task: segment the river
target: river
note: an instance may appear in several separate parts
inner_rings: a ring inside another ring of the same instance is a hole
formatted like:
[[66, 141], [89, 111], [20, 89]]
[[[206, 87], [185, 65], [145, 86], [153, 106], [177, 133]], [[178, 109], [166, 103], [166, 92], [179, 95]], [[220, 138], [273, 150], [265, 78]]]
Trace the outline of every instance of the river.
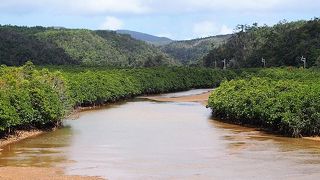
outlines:
[[[78, 118], [65, 120], [65, 127], [61, 129], [6, 146], [0, 152], [0, 166], [21, 167], [62, 167], [67, 175], [99, 176], [110, 179], [320, 179], [320, 143], [315, 141], [282, 137], [271, 135], [249, 128], [227, 124], [214, 120], [211, 116], [211, 110], [206, 108], [201, 103], [191, 102], [159, 102], [138, 98], [130, 101], [113, 104], [99, 109], [84, 111], [80, 113]], [[176, 97], [202, 93], [209, 90], [195, 90], [186, 92], [161, 95], [165, 97]]]

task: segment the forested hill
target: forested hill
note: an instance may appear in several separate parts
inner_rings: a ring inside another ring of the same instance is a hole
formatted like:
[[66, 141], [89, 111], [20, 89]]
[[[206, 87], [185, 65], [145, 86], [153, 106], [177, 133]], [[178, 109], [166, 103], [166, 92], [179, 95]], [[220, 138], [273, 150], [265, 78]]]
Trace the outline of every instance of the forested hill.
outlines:
[[218, 35], [220, 36], [215, 36], [204, 38], [190, 40], [182, 41], [176, 41], [166, 45], [160, 47], [161, 50], [182, 63], [182, 64], [187, 65], [194, 64], [201, 60], [204, 56], [208, 54], [210, 50], [214, 47], [218, 47], [226, 42], [231, 36], [232, 35]]
[[223, 66], [220, 61], [226, 58], [229, 62], [229, 66], [240, 67], [263, 67], [262, 58], [264, 58], [268, 67], [275, 66], [294, 66], [299, 67], [303, 66], [303, 62], [301, 60], [301, 56], [304, 56], [307, 60], [307, 67], [320, 66], [320, 18], [316, 18], [308, 21], [301, 21], [291, 22], [283, 21], [271, 27], [269, 26], [258, 26], [256, 23], [250, 26], [246, 25], [238, 25], [238, 33], [232, 36], [228, 42], [222, 46], [213, 48], [207, 56], [202, 60], [205, 67], [214, 67], [215, 61], [219, 63], [218, 66]]
[[95, 31], [80, 29], [51, 28], [37, 27], [0, 26], [0, 64], [13, 65], [21, 65], [30, 59], [34, 64], [41, 65], [61, 65], [76, 64], [94, 66], [107, 66], [148, 67], [166, 65], [176, 65], [177, 63], [171, 58], [156, 48], [142, 41], [134, 39], [127, 35], [121, 35], [111, 31]]

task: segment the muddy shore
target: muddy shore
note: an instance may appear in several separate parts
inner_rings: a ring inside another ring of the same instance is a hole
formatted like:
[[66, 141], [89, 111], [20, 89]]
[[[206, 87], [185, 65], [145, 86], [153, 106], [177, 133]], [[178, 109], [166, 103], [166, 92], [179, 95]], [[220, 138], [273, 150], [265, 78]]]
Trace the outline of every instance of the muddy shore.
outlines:
[[102, 178], [97, 177], [92, 177], [74, 176], [70, 176], [64, 175], [63, 169], [57, 168], [49, 168], [29, 167], [0, 167], [0, 179], [3, 180], [22, 180], [20, 179], [29, 180], [27, 179], [34, 180], [59, 180], [63, 179], [80, 180], [98, 180]]
[[202, 104], [206, 106], [207, 104], [208, 106], [208, 99], [211, 93], [212, 92], [205, 92], [207, 93], [192, 95], [188, 96], [174, 97], [170, 97], [152, 96], [144, 96], [140, 98], [145, 98], [150, 100], [164, 102], [197, 102]]
[[[103, 179], [98, 177], [76, 176], [69, 176], [64, 174], [64, 172], [63, 168], [50, 168], [30, 167], [0, 167], [0, 180], [19, 180], [23, 179], [28, 180], [58, 180], [62, 179], [83, 180], [94, 180]], [[13, 143], [16, 143], [25, 139], [35, 137], [47, 132], [48, 131], [35, 130], [31, 130], [33, 131], [16, 131], [14, 134], [10, 135], [3, 139], [0, 139], [0, 155], [2, 150], [1, 147], [3, 147], [9, 145]], [[54, 130], [56, 129], [51, 129]], [[1, 157], [0, 160], [1, 162]]]
[[2, 139], [0, 139], [0, 151], [2, 146], [3, 147], [9, 144], [18, 142], [19, 141], [29, 138], [37, 136], [45, 132], [46, 131], [37, 130], [34, 130], [30, 131], [16, 131], [12, 134]]

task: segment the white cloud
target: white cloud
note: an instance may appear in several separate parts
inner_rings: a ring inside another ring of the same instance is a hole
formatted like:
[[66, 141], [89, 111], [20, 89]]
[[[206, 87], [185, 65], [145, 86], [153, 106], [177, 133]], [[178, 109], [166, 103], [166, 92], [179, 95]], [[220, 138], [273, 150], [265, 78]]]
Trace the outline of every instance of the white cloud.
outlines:
[[303, 11], [307, 11], [311, 9], [320, 9], [320, 3], [316, 0], [304, 0], [302, 4], [300, 0], [174, 0], [176, 1], [168, 0], [1, 0], [0, 7], [0, 11], [11, 12], [15, 13], [18, 11], [24, 12], [29, 11], [29, 12], [40, 11], [48, 11], [61, 14], [67, 14], [72, 13], [78, 15], [101, 15], [122, 13], [133, 14], [150, 14], [154, 13], [161, 14], [175, 13], [194, 12], [213, 12], [222, 13], [226, 11], [230, 11], [235, 13], [240, 12], [263, 12], [278, 11], [295, 12], [298, 10]]
[[109, 16], [107, 17], [106, 17], [105, 21], [101, 24], [99, 28], [101, 29], [112, 30], [118, 30], [122, 28], [124, 24], [121, 20], [115, 17]]
[[224, 13], [227, 11], [233, 13], [237, 13], [244, 12], [249, 13], [258, 12], [258, 13], [275, 11], [282, 12], [284, 11], [289, 12], [294, 12], [299, 9], [301, 13], [301, 11], [307, 11], [310, 9], [320, 8], [320, 3], [316, 0], [304, 0], [304, 3], [302, 5], [300, 0], [174, 0], [176, 1], [168, 0], [164, 0], [160, 1], [154, 0], [149, 3], [148, 7], [159, 13], [165, 12], [176, 13], [180, 13], [187, 12], [185, 13], [196, 12], [202, 12]]
[[195, 23], [193, 26], [193, 32], [195, 36], [200, 37], [204, 37], [211, 36], [215, 35], [228, 34], [232, 33], [232, 29], [229, 28], [225, 25], [219, 25], [213, 22], [209, 21], [203, 21], [201, 22]]
[[71, 2], [73, 1], [73, 3], [69, 5], [74, 9], [74, 12], [79, 13], [84, 12], [92, 14], [114, 13], [131, 13], [136, 14], [145, 13], [149, 11], [149, 7], [147, 7], [143, 0], [92, 0], [71, 0]]
[[18, 11], [24, 12], [28, 11], [32, 12], [37, 11], [47, 11], [62, 14], [89, 15], [97, 15], [106, 14], [119, 13], [138, 14], [145, 13], [149, 11], [149, 7], [147, 5], [144, 0], [84, 0], [1, 0], [0, 7], [0, 11], [11, 12], [15, 13]]
[[197, 0], [199, 1], [193, 0], [184, 0], [185, 4], [196, 9], [221, 9], [240, 10], [253, 10], [257, 9], [261, 10], [262, 9], [267, 9], [276, 6], [288, 0], [240, 0], [242, 1], [236, 0], [222, 0], [224, 1], [218, 0]]

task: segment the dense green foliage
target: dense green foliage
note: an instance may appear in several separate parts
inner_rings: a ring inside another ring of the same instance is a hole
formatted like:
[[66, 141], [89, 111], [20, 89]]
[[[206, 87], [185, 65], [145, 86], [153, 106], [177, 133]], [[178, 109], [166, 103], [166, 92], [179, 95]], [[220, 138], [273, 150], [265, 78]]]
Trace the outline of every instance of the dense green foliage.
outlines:
[[244, 73], [245, 78], [231, 81], [225, 82], [213, 92], [209, 99], [209, 105], [213, 110], [215, 116], [231, 121], [244, 124], [251, 124], [260, 126], [290, 136], [301, 136], [320, 135], [320, 72], [315, 70], [285, 69], [270, 69], [257, 71], [253, 73]]
[[116, 101], [120, 99], [128, 98], [142, 94], [157, 93], [182, 90], [191, 88], [210, 87], [216, 86], [223, 80], [230, 80], [237, 75], [231, 71], [222, 71], [200, 68], [155, 68], [133, 69], [107, 69], [102, 67], [98, 68], [68, 67], [49, 67], [49, 70], [40, 68], [34, 68], [32, 64], [28, 63], [27, 65], [18, 68], [1, 66], [0, 71], [0, 133], [5, 133], [11, 129], [22, 128], [43, 128], [59, 124], [66, 113], [79, 106], [88, 106], [102, 104]]
[[132, 69], [116, 69], [118, 70], [111, 69], [107, 70], [102, 68], [98, 69], [94, 68], [90, 69], [91, 68], [52, 68], [61, 71], [65, 77], [70, 88], [70, 94], [75, 105], [83, 105], [102, 104], [106, 102], [112, 102], [123, 98], [127, 98], [141, 94], [150, 94], [184, 90], [192, 88], [209, 87], [213, 87], [219, 85], [222, 80], [235, 78], [236, 74], [232, 71], [222, 71], [200, 68], [184, 68], [180, 67], [164, 68], [154, 68]]
[[42, 40], [49, 43], [54, 44], [63, 49], [64, 49], [67, 54], [74, 59], [78, 60], [81, 63], [87, 65], [106, 65], [117, 66], [126, 65], [126, 57], [120, 52], [116, 49], [107, 41], [106, 41], [99, 36], [88, 30], [65, 30], [48, 30], [44, 32], [37, 34], [37, 37]]
[[69, 99], [68, 94], [63, 77], [62, 77], [61, 73], [56, 72], [52, 73], [47, 70], [35, 70], [31, 63], [19, 68], [9, 68], [4, 66], [0, 68], [0, 133], [14, 127], [23, 128], [31, 128], [35, 127], [40, 128], [46, 127], [57, 124], [64, 115], [69, 105]]
[[96, 31], [75, 29], [55, 28], [34, 27], [30, 28], [26, 27], [8, 26], [0, 26], [0, 64], [13, 65], [21, 65], [30, 60], [37, 65], [58, 65], [79, 64], [89, 66], [119, 66], [123, 67], [132, 66], [136, 67], [174, 65], [176, 65], [175, 61], [153, 46], [141, 41], [136, 40], [126, 35], [121, 35], [111, 31]]
[[251, 26], [245, 25], [238, 26], [238, 33], [234, 34], [233, 36], [225, 45], [212, 49], [208, 55], [203, 60], [203, 65], [207, 67], [214, 67], [216, 61], [221, 68], [223, 66], [221, 60], [225, 59], [229, 60], [229, 65], [235, 67], [262, 67], [263, 63], [261, 61], [262, 58], [266, 59], [266, 65], [270, 67], [285, 66], [294, 66], [299, 67], [304, 64], [300, 61], [301, 55], [307, 58], [307, 63], [309, 67], [320, 64], [320, 20], [316, 17], [315, 19], [308, 21], [287, 22], [283, 21], [272, 27], [266, 26], [259, 27], [256, 23]]
[[208, 54], [210, 50], [214, 47], [216, 48], [225, 43], [231, 36], [232, 35], [219, 35], [221, 36], [216, 36], [204, 38], [190, 40], [182, 41], [176, 41], [166, 45], [160, 47], [161, 50], [172, 57], [176, 59], [180, 62], [185, 65], [197, 64], [199, 62], [198, 61], [202, 60], [204, 56]]

